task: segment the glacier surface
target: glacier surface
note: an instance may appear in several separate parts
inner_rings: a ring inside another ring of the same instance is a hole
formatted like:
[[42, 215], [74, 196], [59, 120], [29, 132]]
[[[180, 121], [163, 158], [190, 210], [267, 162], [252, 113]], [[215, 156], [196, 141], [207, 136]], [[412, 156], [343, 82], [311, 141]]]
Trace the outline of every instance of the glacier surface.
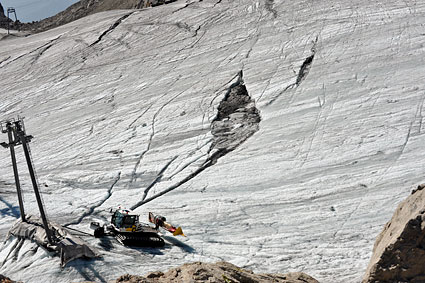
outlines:
[[[61, 270], [58, 258], [28, 241], [18, 244], [16, 239], [8, 239], [0, 245], [0, 274], [28, 282], [108, 281], [126, 273], [137, 274], [174, 267], [186, 262], [225, 260], [256, 272], [276, 272], [303, 271], [323, 282], [359, 282], [369, 260], [375, 238], [398, 204], [423, 177], [425, 153], [421, 140], [423, 133], [424, 76], [425, 4], [414, 0], [367, 1], [363, 0], [337, 1], [206, 0], [202, 1], [178, 1], [171, 4], [140, 10], [121, 10], [99, 13], [49, 31], [21, 38], [0, 37], [0, 120], [20, 115], [25, 117], [27, 133], [35, 137], [30, 145], [49, 220], [87, 232], [91, 221], [109, 221], [109, 208], [119, 206], [131, 207], [144, 199], [154, 198], [135, 210], [143, 216], [152, 211], [166, 216], [170, 222], [182, 226], [187, 238], [165, 237], [167, 244], [163, 249], [135, 249], [123, 247], [113, 239], [82, 238], [101, 251], [102, 259], [90, 261], [76, 260]], [[199, 169], [213, 153], [210, 149], [213, 142], [211, 124], [217, 115], [217, 108], [241, 70], [247, 90], [261, 116], [259, 130], [243, 143], [192, 178], [187, 178]], [[4, 148], [0, 153], [0, 236], [4, 238], [19, 214], [9, 153]], [[37, 210], [21, 149], [17, 148], [26, 212], [36, 214]]]

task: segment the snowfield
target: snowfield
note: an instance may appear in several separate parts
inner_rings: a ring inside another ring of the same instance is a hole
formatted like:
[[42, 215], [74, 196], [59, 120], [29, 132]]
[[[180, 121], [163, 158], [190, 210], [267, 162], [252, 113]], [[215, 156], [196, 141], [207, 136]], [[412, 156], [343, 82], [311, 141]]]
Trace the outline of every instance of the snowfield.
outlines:
[[[84, 240], [99, 249], [103, 259], [90, 261], [76, 260], [61, 270], [59, 259], [28, 241], [19, 246], [14, 238], [0, 244], [0, 274], [27, 282], [73, 282], [87, 280], [105, 282], [126, 273], [142, 275], [153, 270], [166, 270], [186, 262], [225, 260], [256, 272], [278, 272], [303, 271], [323, 282], [359, 282], [367, 266], [375, 239], [400, 201], [406, 197], [414, 186], [422, 182], [425, 169], [423, 110], [425, 95], [424, 42], [425, 4], [411, 0], [367, 1], [363, 0], [321, 1], [249, 1], [180, 1], [171, 4], [140, 10], [123, 10], [100, 13], [43, 33], [20, 38], [5, 37], [0, 40], [0, 120], [24, 115], [27, 133], [35, 137], [30, 145], [49, 220], [89, 233], [90, 221], [109, 221], [109, 208], [118, 206], [131, 207], [145, 198], [159, 196], [135, 210], [145, 218], [150, 211], [166, 216], [171, 223], [182, 226], [187, 238], [164, 237], [168, 244], [162, 249], [135, 249], [123, 247], [112, 238], [101, 240], [82, 235]], [[217, 115], [217, 109], [231, 85], [236, 83], [240, 70], [247, 90], [261, 116], [259, 130], [232, 151], [179, 187], [162, 195], [158, 195], [196, 172], [213, 153], [211, 124]], [[9, 229], [20, 215], [9, 152], [3, 148], [0, 152], [0, 235], [5, 238]], [[26, 213], [39, 215], [21, 149], [17, 147]]]

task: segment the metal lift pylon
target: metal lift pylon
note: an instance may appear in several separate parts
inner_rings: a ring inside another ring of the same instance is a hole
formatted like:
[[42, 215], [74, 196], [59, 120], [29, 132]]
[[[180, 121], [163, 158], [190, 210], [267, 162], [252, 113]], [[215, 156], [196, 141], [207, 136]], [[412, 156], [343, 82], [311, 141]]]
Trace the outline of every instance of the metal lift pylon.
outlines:
[[4, 148], [9, 148], [11, 156], [13, 168], [19, 203], [22, 222], [26, 222], [21, 188], [20, 184], [14, 146], [22, 145], [24, 152], [27, 164], [33, 187], [39, 209], [46, 235], [49, 243], [53, 245], [52, 233], [49, 228], [47, 218], [45, 213], [38, 186], [33, 165], [28, 144], [34, 136], [26, 135], [23, 118], [18, 117], [18, 120], [12, 119], [0, 122], [0, 125], [2, 133], [7, 133], [9, 141], [8, 143], [4, 142], [0, 143]]
[[7, 26], [8, 34], [10, 34], [10, 19], [11, 21], [10, 16], [12, 14], [14, 14], [15, 18], [15, 22], [17, 22], [17, 17], [15, 8], [11, 7], [8, 7], [7, 10]]

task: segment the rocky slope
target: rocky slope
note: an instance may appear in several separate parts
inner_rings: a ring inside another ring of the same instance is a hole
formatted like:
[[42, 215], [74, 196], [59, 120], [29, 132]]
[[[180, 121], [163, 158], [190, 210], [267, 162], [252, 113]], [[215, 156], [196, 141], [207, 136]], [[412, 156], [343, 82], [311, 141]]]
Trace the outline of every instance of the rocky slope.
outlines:
[[363, 280], [364, 283], [381, 282], [425, 282], [425, 185], [420, 185], [409, 197], [398, 206], [391, 220], [387, 223], [375, 242], [372, 257]]
[[20, 283], [18, 282], [14, 281], [7, 277], [0, 274], [0, 283]]
[[18, 19], [16, 22], [11, 19], [8, 18], [6, 12], [7, 14], [7, 9], [6, 11], [0, 2], [0, 28], [8, 29], [7, 28], [9, 22], [9, 27], [10, 29], [19, 30], [21, 26], [21, 24]]
[[54, 28], [68, 23], [92, 14], [105, 11], [119, 9], [126, 9], [141, 8], [143, 5], [143, 1], [137, 0], [82, 0], [72, 5], [65, 10], [53, 16], [40, 21], [29, 23], [25, 23], [21, 25], [21, 28], [25, 30], [31, 30], [34, 32], [39, 32]]
[[192, 282], [196, 283], [207, 282], [216, 282], [235, 283], [239, 282], [260, 283], [272, 282], [289, 283], [319, 283], [314, 278], [306, 274], [299, 272], [284, 274], [255, 274], [249, 270], [240, 268], [230, 263], [226, 262], [209, 263], [193, 262], [195, 263], [185, 264], [179, 267], [170, 270], [164, 273], [160, 272], [152, 272], [145, 276], [123, 275], [116, 282], [125, 283], [160, 283], [183, 282]]
[[[26, 30], [34, 32], [42, 32], [68, 23], [92, 14], [111, 10], [126, 9], [139, 9], [147, 6], [151, 6], [157, 4], [164, 4], [172, 2], [171, 0], [166, 2], [155, 0], [146, 1], [148, 0], [82, 0], [67, 8], [67, 9], [51, 17], [42, 20], [29, 23], [23, 23], [10, 21], [11, 28], [15, 29]], [[0, 26], [4, 28], [7, 26], [7, 17], [4, 16], [2, 21], [1, 18], [1, 8], [0, 11]]]
[[4, 8], [0, 2], [0, 28], [8, 27], [7, 26], [7, 24], [8, 18], [6, 17]]

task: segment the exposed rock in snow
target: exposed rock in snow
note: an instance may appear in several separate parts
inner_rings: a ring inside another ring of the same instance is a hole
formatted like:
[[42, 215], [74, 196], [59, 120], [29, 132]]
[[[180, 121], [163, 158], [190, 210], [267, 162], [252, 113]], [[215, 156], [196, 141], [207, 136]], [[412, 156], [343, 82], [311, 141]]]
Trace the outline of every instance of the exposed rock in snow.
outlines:
[[216, 118], [212, 121], [211, 130], [213, 137], [213, 142], [210, 150], [216, 149], [228, 152], [233, 150], [251, 136], [259, 129], [259, 125], [261, 118], [258, 110], [255, 106], [255, 103], [249, 95], [246, 87], [243, 82], [243, 76], [242, 71], [240, 71], [238, 81], [231, 85], [228, 91], [218, 107], [218, 112]]
[[189, 181], [217, 162], [219, 158], [234, 150], [251, 136], [258, 130], [261, 118], [258, 110], [255, 106], [255, 102], [251, 99], [243, 82], [242, 70], [239, 74], [237, 81], [232, 84], [218, 107], [218, 112], [216, 116], [212, 121], [211, 125], [212, 143], [207, 153], [211, 153], [200, 167], [178, 183], [173, 185], [160, 193], [153, 196], [148, 199], [143, 199], [130, 209], [133, 209], [177, 188]]
[[178, 188], [197, 176], [212, 165], [216, 164], [219, 159], [237, 148], [257, 131], [258, 131], [261, 118], [258, 110], [255, 106], [255, 102], [250, 97], [243, 81], [243, 72], [241, 71], [233, 79], [237, 78], [237, 80], [231, 84], [224, 97], [217, 108], [217, 114], [211, 123], [211, 134], [213, 135], [212, 142], [208, 151], [209, 155], [200, 167], [180, 181], [159, 193], [152, 196], [146, 199], [147, 194], [153, 185], [156, 185], [162, 178], [164, 172], [174, 160], [173, 158], [161, 171], [158, 176], [150, 186], [146, 189], [141, 200], [130, 208], [133, 210], [165, 194]]
[[386, 224], [384, 229], [377, 238], [373, 250], [373, 254], [365, 275], [363, 282], [425, 282], [425, 185], [420, 185], [417, 190], [414, 190], [410, 196], [398, 206], [391, 220]]
[[21, 283], [19, 282], [14, 281], [7, 277], [0, 274], [0, 283]]
[[271, 282], [292, 283], [318, 283], [318, 281], [305, 273], [297, 272], [285, 274], [255, 274], [249, 270], [240, 268], [230, 263], [226, 262], [208, 263], [195, 262], [193, 263], [188, 263], [176, 268], [174, 268], [164, 273], [160, 272], [152, 272], [145, 276], [125, 275], [122, 276], [116, 281], [122, 283], [149, 283], [194, 282], [217, 282], [236, 283], [240, 282], [261, 283]]

